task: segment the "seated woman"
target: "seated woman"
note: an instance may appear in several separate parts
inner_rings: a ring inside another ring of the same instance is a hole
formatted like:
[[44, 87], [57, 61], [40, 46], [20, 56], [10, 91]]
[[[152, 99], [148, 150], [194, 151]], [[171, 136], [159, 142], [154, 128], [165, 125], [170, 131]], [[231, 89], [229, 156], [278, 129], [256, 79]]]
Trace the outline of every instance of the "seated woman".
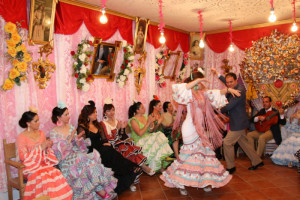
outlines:
[[50, 137], [53, 142], [53, 149], [55, 154], [59, 161], [59, 168], [73, 190], [73, 199], [98, 199], [97, 194], [103, 199], [112, 199], [117, 196], [113, 191], [117, 184], [117, 179], [114, 178], [111, 169], [105, 168], [101, 163], [101, 159], [99, 153], [96, 151], [90, 154], [86, 154], [88, 150], [85, 144], [91, 145], [89, 139], [84, 140], [83, 138], [84, 130], [76, 136], [75, 134], [76, 130], [73, 126], [69, 124], [70, 117], [68, 109], [63, 102], [59, 102], [57, 107], [54, 108], [52, 112], [52, 122], [57, 125], [55, 128], [50, 131]]
[[[136, 145], [142, 147], [142, 152], [147, 158], [147, 165], [152, 169], [156, 171], [160, 170], [163, 166], [162, 165], [162, 161], [167, 157], [173, 153], [173, 152], [168, 143], [168, 140], [162, 132], [157, 132], [149, 133], [155, 129], [154, 123], [155, 119], [151, 114], [148, 118], [145, 114], [145, 108], [141, 102], [137, 102], [132, 105], [129, 109], [129, 117], [130, 119], [128, 123], [130, 127], [132, 132], [131, 136], [134, 140]], [[160, 121], [159, 123], [161, 123], [161, 119]]]
[[39, 118], [35, 110], [28, 111], [23, 113], [22, 117], [19, 122], [19, 125], [26, 130], [19, 134], [17, 140], [17, 145], [19, 157], [22, 163], [26, 166], [23, 170], [23, 174], [28, 180], [25, 187], [24, 200], [31, 200], [39, 197], [45, 195], [49, 196], [52, 199], [72, 199], [72, 195], [73, 193], [71, 188], [68, 184], [64, 177], [59, 170], [53, 167], [53, 166], [58, 164], [58, 160], [57, 160], [51, 147], [53, 143], [49, 140], [46, 140], [45, 134], [39, 129]]
[[[173, 137], [172, 132], [173, 124], [175, 120], [174, 110], [172, 105], [170, 102], [166, 101], [165, 103], [164, 101], [163, 108], [164, 112], [162, 115], [163, 119], [162, 124], [162, 132], [165, 134], [169, 141], [169, 145], [173, 147], [173, 150], [176, 158], [178, 158], [179, 152], [179, 143], [180, 131], [176, 132]], [[155, 111], [156, 107], [156, 105], [154, 108]]]
[[90, 105], [85, 105], [81, 111], [78, 121], [78, 133], [84, 131], [86, 138], [91, 138], [91, 146], [89, 146], [89, 152], [92, 152], [94, 148], [100, 153], [102, 162], [105, 167], [111, 168], [114, 173], [114, 177], [118, 179], [117, 187], [115, 189], [115, 193], [119, 194], [129, 188], [132, 191], [136, 191], [135, 183], [138, 183], [139, 177], [142, 173], [142, 169], [139, 166], [125, 158], [118, 152], [113, 148], [111, 144], [103, 140], [100, 133], [101, 126], [97, 120], [97, 113], [94, 101], [89, 101]]
[[125, 132], [125, 129], [127, 125], [127, 122], [121, 122], [115, 119], [115, 108], [112, 103], [112, 99], [106, 99], [103, 109], [104, 120], [100, 122], [101, 129], [100, 130], [102, 139], [104, 142], [108, 142], [120, 153], [126, 158], [140, 166], [147, 174], [152, 175], [156, 172], [148, 167], [145, 163], [147, 159], [142, 153], [142, 148], [134, 145], [133, 140], [129, 138]]
[[297, 108], [287, 121], [286, 125], [284, 127], [286, 128], [287, 132], [291, 133], [289, 137], [282, 142], [278, 148], [274, 151], [272, 156], [271, 157], [272, 161], [276, 164], [281, 165], [292, 167], [292, 166], [296, 166], [298, 165], [298, 161], [296, 157], [294, 155], [300, 148], [300, 102]]

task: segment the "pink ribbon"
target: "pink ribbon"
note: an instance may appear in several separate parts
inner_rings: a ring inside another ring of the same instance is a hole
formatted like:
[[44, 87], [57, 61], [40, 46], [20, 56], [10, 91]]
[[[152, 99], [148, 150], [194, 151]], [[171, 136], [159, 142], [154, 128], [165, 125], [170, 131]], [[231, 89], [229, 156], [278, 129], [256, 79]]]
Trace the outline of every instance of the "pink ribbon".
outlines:
[[295, 0], [292, 1], [293, 9], [293, 20], [296, 21], [295, 10]]
[[163, 22], [163, 19], [162, 6], [163, 8], [162, 4], [162, 0], [159, 0], [159, 13], [161, 21], [160, 20], [159, 29], [162, 33], [163, 31], [163, 29], [165, 25]]
[[106, 0], [102, 0], [102, 6], [101, 7], [102, 9], [105, 8], [106, 2]]
[[273, 4], [273, 0], [270, 0], [271, 8], [274, 8]]
[[198, 12], [199, 17], [199, 21], [200, 27], [199, 26], [200, 32], [200, 41], [202, 39], [203, 31], [203, 21], [202, 12], [200, 9]]
[[229, 22], [229, 26], [230, 30], [229, 35], [230, 33], [230, 41], [232, 44], [232, 23], [230, 19]]

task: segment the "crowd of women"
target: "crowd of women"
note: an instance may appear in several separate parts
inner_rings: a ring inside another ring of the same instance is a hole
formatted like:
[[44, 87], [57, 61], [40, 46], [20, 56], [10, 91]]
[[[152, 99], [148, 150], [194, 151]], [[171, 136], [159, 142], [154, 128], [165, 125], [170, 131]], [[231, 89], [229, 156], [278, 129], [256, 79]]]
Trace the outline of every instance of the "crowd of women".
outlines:
[[[174, 103], [167, 102], [163, 104], [156, 98], [150, 102], [148, 116], [144, 105], [140, 102], [136, 102], [130, 107], [128, 112], [129, 118], [128, 122], [118, 121], [115, 116], [115, 107], [111, 99], [106, 99], [103, 108], [103, 120], [99, 122], [97, 118], [97, 109], [94, 102], [90, 101], [82, 109], [78, 119], [77, 129], [69, 123], [70, 115], [67, 107], [62, 101], [52, 110], [52, 121], [56, 126], [49, 132], [50, 138], [46, 138], [45, 133], [39, 129], [39, 116], [37, 111], [32, 109], [24, 113], [19, 121], [19, 125], [26, 130], [18, 135], [17, 144], [20, 161], [25, 165], [24, 174], [27, 178], [24, 199], [33, 199], [47, 194], [52, 199], [113, 199], [119, 194], [128, 189], [136, 192], [136, 185], [139, 181], [139, 176], [144, 172], [151, 176], [158, 172], [162, 172], [160, 178], [164, 181], [166, 186], [178, 188], [182, 195], [187, 195], [186, 186], [202, 188], [206, 191], [226, 185], [232, 177], [215, 156], [214, 149], [222, 144], [221, 128], [225, 126], [220, 118], [215, 116], [217, 111], [213, 108], [224, 106], [227, 102], [225, 95], [228, 92], [238, 97], [239, 92], [233, 89], [215, 90], [207, 90], [205, 86], [206, 80], [201, 72], [193, 72], [190, 78], [185, 83], [173, 85]], [[176, 117], [172, 104], [178, 106]], [[130, 127], [130, 138], [126, 133]], [[164, 113], [160, 114], [163, 107]], [[175, 161], [170, 165], [171, 160]]]

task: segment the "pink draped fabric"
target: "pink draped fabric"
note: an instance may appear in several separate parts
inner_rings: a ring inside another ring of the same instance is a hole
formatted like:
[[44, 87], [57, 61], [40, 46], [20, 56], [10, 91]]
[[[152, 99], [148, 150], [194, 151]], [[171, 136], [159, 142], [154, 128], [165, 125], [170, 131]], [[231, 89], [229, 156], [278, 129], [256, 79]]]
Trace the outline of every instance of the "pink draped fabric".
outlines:
[[[114, 99], [114, 104], [116, 108], [116, 117], [120, 120], [128, 120], [128, 109], [134, 99], [142, 102], [147, 108], [154, 94], [158, 95], [162, 102], [172, 100], [172, 95], [171, 86], [174, 82], [166, 79], [167, 87], [163, 88], [159, 88], [155, 80], [155, 56], [159, 50], [154, 48], [151, 44], [146, 43], [147, 57], [145, 63], [146, 74], [142, 82], [142, 90], [138, 96], [134, 83], [135, 81], [133, 73], [129, 74], [127, 83], [123, 89], [119, 88], [116, 82], [108, 82], [104, 79], [95, 79], [88, 92], [83, 92], [77, 89], [72, 67], [73, 59], [70, 54], [70, 51], [75, 50], [82, 39], [87, 38], [91, 36], [84, 23], [83, 23], [77, 32], [72, 35], [68, 35], [54, 34], [54, 52], [48, 57], [50, 61], [55, 63], [56, 69], [52, 76], [45, 89], [39, 89], [30, 65], [28, 72], [28, 80], [8, 91], [0, 91], [0, 168], [0, 191], [6, 191], [6, 176], [3, 151], [2, 139], [7, 139], [8, 142], [15, 142], [18, 134], [24, 130], [18, 126], [18, 122], [23, 112], [28, 111], [30, 105], [37, 107], [39, 111], [40, 123], [40, 129], [44, 131], [47, 137], [49, 132], [55, 125], [51, 122], [52, 109], [56, 106], [58, 100], [64, 101], [68, 107], [71, 117], [70, 123], [77, 127], [78, 117], [83, 106], [90, 100], [95, 100], [98, 113], [98, 120], [102, 120], [103, 103], [105, 98], [110, 97]], [[12, 67], [5, 56], [0, 56], [0, 86], [8, 76], [8, 72]], [[114, 72], [118, 73], [123, 60], [123, 52], [119, 51]], [[113, 36], [105, 41], [111, 43], [124, 40], [118, 30]], [[39, 57], [38, 50], [38, 46], [27, 46], [28, 50], [33, 53], [33, 61], [37, 61]], [[0, 17], [0, 38], [4, 41], [5, 35], [4, 28], [5, 23], [4, 19]], [[5, 41], [0, 44], [0, 55], [4, 55], [7, 51]], [[179, 60], [176, 74], [178, 74], [182, 61], [182, 56]], [[23, 38], [27, 39], [27, 30], [23, 29], [22, 32]], [[137, 67], [139, 55], [135, 55], [135, 67]], [[176, 50], [181, 50], [179, 46]], [[189, 70], [185, 73], [188, 74]]]

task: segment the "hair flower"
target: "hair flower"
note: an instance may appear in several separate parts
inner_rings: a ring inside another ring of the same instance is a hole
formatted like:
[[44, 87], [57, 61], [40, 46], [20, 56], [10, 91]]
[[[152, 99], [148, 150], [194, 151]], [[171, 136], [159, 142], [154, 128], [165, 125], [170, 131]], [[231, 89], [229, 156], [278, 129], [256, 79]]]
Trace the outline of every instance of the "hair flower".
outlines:
[[104, 104], [113, 104], [113, 99], [111, 98], [107, 98], [104, 100]]
[[61, 109], [66, 108], [66, 106], [64, 102], [63, 101], [59, 101], [57, 107]]

